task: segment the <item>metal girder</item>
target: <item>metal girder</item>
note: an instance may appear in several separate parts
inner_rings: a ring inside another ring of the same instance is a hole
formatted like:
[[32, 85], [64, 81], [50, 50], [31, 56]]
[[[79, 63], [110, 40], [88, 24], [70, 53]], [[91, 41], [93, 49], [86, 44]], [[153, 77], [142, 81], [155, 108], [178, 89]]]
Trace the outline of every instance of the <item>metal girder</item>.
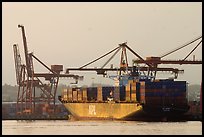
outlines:
[[21, 82], [20, 72], [21, 74], [21, 58], [18, 46], [19, 45], [15, 44], [13, 45], [14, 57], [15, 67], [16, 75], [16, 79], [18, 85], [20, 80]]
[[156, 64], [181, 64], [179, 65], [186, 64], [202, 64], [202, 60], [135, 60], [132, 62], [139, 63], [147, 63], [151, 64], [149, 63]]
[[[106, 68], [100, 69], [102, 68], [85, 68], [81, 69], [77, 68], [67, 68], [67, 71], [93, 71], [100, 72], [115, 71], [119, 71], [121, 69], [125, 69], [123, 68]], [[151, 67], [153, 68], [145, 67], [139, 67], [140, 71], [150, 71], [148, 70], [152, 71], [156, 71], [154, 70], [161, 71], [167, 71], [178, 72], [182, 72], [185, 70], [180, 70], [176, 68], [155, 68]], [[133, 68], [134, 67], [128, 67], [128, 71], [131, 71]], [[101, 74], [103, 74], [102, 72]]]
[[202, 36], [198, 36], [200, 37], [194, 39], [187, 43], [173, 50], [171, 50], [171, 51], [164, 54], [160, 56], [162, 58], [177, 51], [189, 45], [202, 38]]

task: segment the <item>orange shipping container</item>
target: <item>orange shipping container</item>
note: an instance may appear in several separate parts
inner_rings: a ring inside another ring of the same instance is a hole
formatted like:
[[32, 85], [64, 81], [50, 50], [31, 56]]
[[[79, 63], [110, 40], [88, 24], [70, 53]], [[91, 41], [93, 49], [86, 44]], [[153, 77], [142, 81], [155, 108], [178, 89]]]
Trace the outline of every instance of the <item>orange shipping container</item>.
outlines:
[[82, 101], [82, 92], [79, 88], [77, 91], [78, 95], [77, 99], [78, 101]]
[[102, 95], [102, 86], [101, 85], [97, 87], [97, 101], [102, 101], [103, 100]]
[[125, 92], [126, 90], [126, 101], [130, 101], [130, 84], [127, 84], [125, 88], [126, 88]]
[[85, 88], [83, 88], [82, 93], [83, 101], [87, 101], [87, 89]]
[[69, 88], [68, 91], [68, 101], [72, 101], [73, 100], [72, 97], [72, 88]]
[[77, 91], [75, 89], [73, 92], [73, 101], [77, 101], [78, 100], [77, 97]]

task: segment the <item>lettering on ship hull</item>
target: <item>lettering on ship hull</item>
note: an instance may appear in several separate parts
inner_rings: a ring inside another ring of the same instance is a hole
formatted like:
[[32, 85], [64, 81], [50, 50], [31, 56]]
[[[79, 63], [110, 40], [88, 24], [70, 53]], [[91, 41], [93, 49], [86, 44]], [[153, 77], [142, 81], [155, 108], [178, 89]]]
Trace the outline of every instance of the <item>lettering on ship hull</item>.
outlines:
[[89, 105], [89, 115], [96, 115], [95, 105], [91, 105], [93, 104]]

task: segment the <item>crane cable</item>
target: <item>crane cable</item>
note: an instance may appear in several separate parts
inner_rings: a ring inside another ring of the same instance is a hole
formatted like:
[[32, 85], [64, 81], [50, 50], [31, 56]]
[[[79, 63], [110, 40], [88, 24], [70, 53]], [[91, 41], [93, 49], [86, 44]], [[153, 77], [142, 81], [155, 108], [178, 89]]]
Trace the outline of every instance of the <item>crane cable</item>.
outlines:
[[202, 35], [197, 38], [191, 41], [186, 44], [182, 45], [182, 46], [175, 49], [161, 56], [160, 58], [162, 58], [180, 49], [185, 47], [194, 42], [200, 39], [201, 37], [202, 39]]

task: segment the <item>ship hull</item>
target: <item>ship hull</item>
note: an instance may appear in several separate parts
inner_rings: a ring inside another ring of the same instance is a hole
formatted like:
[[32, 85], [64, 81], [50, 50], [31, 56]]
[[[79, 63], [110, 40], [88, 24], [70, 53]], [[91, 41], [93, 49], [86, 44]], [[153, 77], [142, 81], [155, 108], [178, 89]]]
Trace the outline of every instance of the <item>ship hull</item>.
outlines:
[[102, 102], [104, 103], [64, 103], [64, 105], [66, 108], [71, 114], [75, 119], [85, 120], [86, 119], [112, 119], [123, 120], [128, 119], [133, 117], [137, 114], [142, 113], [143, 110], [141, 105], [137, 103], [115, 103], [113, 102], [109, 103], [105, 102], [107, 103]]
[[153, 109], [138, 103], [120, 103], [110, 102], [112, 103], [102, 102], [85, 103], [79, 102], [70, 102], [68, 103], [63, 103], [66, 108], [71, 114], [70, 118], [77, 120], [132, 120], [153, 121], [157, 121], [178, 120], [184, 120], [183, 117], [185, 116], [185, 112], [188, 110], [187, 108], [183, 110], [173, 110], [173, 108], [168, 109], [171, 111], [167, 111], [163, 108], [164, 109], [153, 108]]

